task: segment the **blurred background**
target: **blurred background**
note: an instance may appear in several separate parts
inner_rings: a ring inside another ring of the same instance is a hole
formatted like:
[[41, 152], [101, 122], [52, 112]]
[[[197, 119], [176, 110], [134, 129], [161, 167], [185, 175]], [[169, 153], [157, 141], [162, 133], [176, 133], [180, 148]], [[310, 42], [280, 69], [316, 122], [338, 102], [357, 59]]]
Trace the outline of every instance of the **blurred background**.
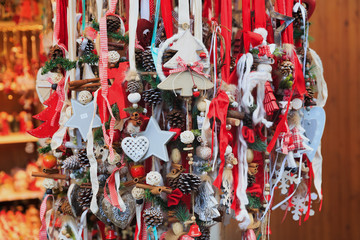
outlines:
[[[325, 79], [328, 85], [329, 97], [325, 108], [327, 116], [325, 130], [322, 142], [323, 164], [323, 192], [324, 198], [321, 212], [318, 211], [319, 203], [312, 204], [316, 214], [306, 222], [299, 223], [292, 220], [289, 213], [285, 221], [281, 223], [285, 212], [280, 210], [272, 212], [271, 223], [272, 239], [280, 240], [321, 239], [331, 240], [360, 239], [359, 217], [360, 207], [360, 112], [360, 99], [359, 95], [360, 85], [360, 49], [359, 45], [360, 33], [360, 0], [317, 0], [315, 12], [310, 20], [311, 24], [310, 35], [314, 39], [310, 43], [310, 47], [318, 53], [323, 62]], [[235, 223], [231, 227], [226, 229], [224, 239], [239, 239], [239, 235], [234, 234], [234, 231], [239, 231]]]

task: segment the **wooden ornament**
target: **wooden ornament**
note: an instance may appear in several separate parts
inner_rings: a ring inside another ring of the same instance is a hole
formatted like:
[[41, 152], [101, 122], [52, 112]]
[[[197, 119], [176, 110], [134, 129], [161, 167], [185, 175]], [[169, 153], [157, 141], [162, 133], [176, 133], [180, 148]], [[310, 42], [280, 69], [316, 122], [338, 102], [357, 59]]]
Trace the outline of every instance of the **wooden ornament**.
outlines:
[[121, 145], [122, 148], [125, 154], [134, 161], [136, 162], [142, 159], [147, 152], [149, 148], [149, 141], [146, 137], [142, 136], [138, 136], [140, 137], [127, 137], [122, 140]]

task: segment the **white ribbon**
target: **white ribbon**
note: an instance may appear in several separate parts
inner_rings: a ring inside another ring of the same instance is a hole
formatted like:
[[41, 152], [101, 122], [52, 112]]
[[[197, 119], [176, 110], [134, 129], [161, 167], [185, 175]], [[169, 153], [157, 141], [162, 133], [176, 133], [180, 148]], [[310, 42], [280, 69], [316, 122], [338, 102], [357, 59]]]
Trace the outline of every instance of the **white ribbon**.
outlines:
[[[93, 136], [92, 127], [96, 112], [97, 105], [95, 100], [94, 102], [94, 109], [92, 118], [87, 135], [87, 149], [86, 147], [87, 152], [87, 156], [89, 160], [90, 166], [90, 180], [91, 182], [93, 195], [91, 201], [90, 208], [93, 213], [96, 214], [98, 210], [97, 198], [96, 198], [99, 188], [99, 184], [97, 176], [97, 161], [95, 157], [93, 149], [94, 149], [93, 141]], [[99, 88], [94, 94], [94, 99], [97, 99]]]
[[179, 0], [179, 4], [178, 17], [178, 34], [182, 33], [185, 31], [182, 26], [185, 22], [190, 28], [190, 23], [189, 6], [189, 1], [187, 0]]
[[149, 0], [141, 0], [140, 15], [142, 19], [146, 19], [146, 20], [150, 21], [150, 15]]
[[194, 36], [202, 42], [203, 41], [202, 36], [203, 36], [202, 29], [202, 1], [200, 0], [193, 0], [192, 3], [192, 12], [194, 16]]
[[296, 3], [293, 8], [293, 12], [297, 12], [300, 7], [300, 9], [301, 13], [303, 22], [304, 38], [304, 52], [303, 69], [303, 73], [305, 77], [306, 59], [307, 50], [308, 42], [308, 28], [306, 28], [306, 10], [304, 6], [299, 2]]
[[86, 217], [89, 210], [90, 209], [86, 209], [82, 214], [80, 220], [78, 235], [79, 236], [79, 240], [83, 240], [82, 239], [82, 233], [84, 229], [84, 235], [83, 233], [84, 238], [83, 238], [84, 240], [88, 240], [87, 222], [87, 221]]
[[139, 6], [139, 0], [132, 0], [130, 1], [129, 2], [130, 6], [129, 7], [129, 49], [128, 51], [129, 55], [129, 59], [130, 71], [136, 71], [135, 55], [135, 51], [136, 31], [138, 18]]

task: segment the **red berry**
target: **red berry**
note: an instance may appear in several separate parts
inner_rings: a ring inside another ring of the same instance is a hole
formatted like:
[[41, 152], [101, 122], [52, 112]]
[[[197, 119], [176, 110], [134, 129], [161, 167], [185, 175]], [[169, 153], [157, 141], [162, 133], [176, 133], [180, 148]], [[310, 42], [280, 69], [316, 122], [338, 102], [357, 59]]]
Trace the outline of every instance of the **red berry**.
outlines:
[[194, 97], [199, 97], [200, 93], [199, 91], [194, 91], [193, 94]]
[[204, 52], [200, 53], [200, 58], [204, 59], [205, 57], [206, 59], [206, 54], [207, 53]]

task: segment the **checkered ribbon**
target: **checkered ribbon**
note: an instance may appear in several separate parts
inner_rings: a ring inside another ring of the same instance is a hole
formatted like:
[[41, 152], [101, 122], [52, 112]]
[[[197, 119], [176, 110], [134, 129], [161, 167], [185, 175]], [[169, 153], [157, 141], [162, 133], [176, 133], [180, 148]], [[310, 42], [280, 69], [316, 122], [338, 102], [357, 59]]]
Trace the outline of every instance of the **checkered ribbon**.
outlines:
[[260, 46], [259, 49], [258, 57], [266, 56], [269, 57], [273, 57], [272, 53], [271, 55], [270, 47], [267, 45], [263, 45], [265, 46]]
[[282, 141], [282, 145], [281, 149], [282, 153], [286, 154], [290, 151], [300, 150], [304, 150], [305, 148], [302, 141], [303, 140], [300, 134], [298, 129], [295, 126], [293, 129], [287, 132], [280, 133], [279, 137]]
[[176, 69], [173, 69], [169, 71], [170, 74], [187, 71], [187, 70], [191, 71], [191, 70], [197, 73], [206, 77], [210, 77], [211, 76], [202, 72], [203, 70], [203, 65], [198, 61], [192, 64], [191, 65], [186, 63], [179, 55], [176, 59], [176, 60], [181, 67]]
[[47, 205], [47, 200], [50, 196], [54, 200], [53, 194], [52, 196], [51, 194], [46, 196], [41, 204], [40, 209], [40, 215], [41, 225], [42, 223], [39, 233], [39, 240], [47, 240], [46, 222], [45, 213], [46, 215]]

